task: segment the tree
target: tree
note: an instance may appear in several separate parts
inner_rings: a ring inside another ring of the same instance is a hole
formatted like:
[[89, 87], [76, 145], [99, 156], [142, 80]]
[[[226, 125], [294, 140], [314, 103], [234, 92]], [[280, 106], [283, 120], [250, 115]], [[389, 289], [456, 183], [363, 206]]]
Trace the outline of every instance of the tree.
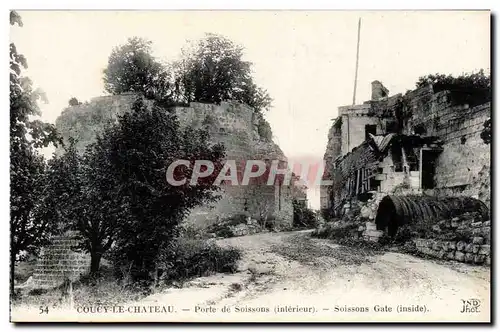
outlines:
[[[174, 236], [176, 227], [192, 208], [204, 202], [214, 201], [217, 197], [216, 193], [217, 187], [212, 185], [213, 179], [201, 184], [191, 185], [173, 186], [166, 181], [166, 170], [171, 163], [179, 159], [186, 160], [211, 160], [217, 164], [216, 169], [220, 169], [220, 162], [224, 156], [223, 147], [219, 145], [210, 146], [207, 132], [202, 130], [181, 129], [175, 115], [162, 108], [150, 106], [140, 97], [134, 104], [132, 111], [119, 117], [118, 122], [107, 128], [98, 138], [96, 142], [88, 147], [84, 157], [85, 196], [92, 205], [86, 217], [87, 221], [80, 221], [77, 227], [82, 234], [92, 258], [91, 272], [97, 272], [102, 255], [110, 249], [117, 261], [132, 263], [135, 269], [145, 271], [151, 269], [160, 248]], [[180, 174], [189, 178], [191, 170], [183, 167]]]
[[[22, 69], [27, 67], [27, 62], [25, 57], [17, 52], [15, 44], [11, 43], [10, 48], [10, 228], [11, 244], [10, 248], [11, 280], [11, 293], [14, 294], [14, 273], [16, 261], [23, 258], [22, 253], [35, 253], [39, 246], [46, 242], [53, 229], [49, 221], [41, 217], [40, 210], [42, 198], [46, 190], [44, 173], [46, 168], [45, 159], [36, 149], [45, 147], [52, 143], [56, 144], [61, 143], [61, 139], [53, 125], [31, 118], [41, 114], [38, 105], [38, 100], [47, 100], [40, 90], [33, 90], [30, 79], [22, 76]], [[10, 14], [10, 24], [22, 26], [21, 17], [13, 10]]]
[[78, 99], [74, 97], [73, 97], [68, 101], [70, 102], [68, 102], [70, 106], [74, 106], [81, 105], [82, 103], [78, 101]]
[[80, 242], [79, 249], [89, 253], [91, 257], [90, 271], [93, 276], [98, 272], [101, 259], [103, 255], [112, 245], [116, 231], [116, 223], [120, 221], [126, 211], [121, 210], [114, 190], [116, 186], [115, 181], [107, 176], [107, 160], [100, 158], [102, 151], [95, 146], [83, 156], [79, 155], [76, 149], [76, 141], [70, 137], [69, 145], [65, 147], [65, 152], [59, 156], [55, 155], [48, 163], [47, 180], [48, 188], [43, 204], [43, 217], [47, 220], [51, 220], [51, 224], [57, 225], [58, 230], [77, 230]]
[[149, 98], [161, 101], [169, 101], [173, 100], [172, 82], [173, 80], [171, 71], [169, 71], [167, 66], [159, 62], [152, 54], [151, 46], [152, 42], [138, 37], [128, 38], [127, 44], [122, 45], [114, 48], [109, 58], [107, 67], [104, 71], [104, 75], [105, 91], [112, 94], [120, 94], [128, 92], [135, 92], [140, 93]]
[[251, 63], [243, 60], [243, 48], [224, 37], [213, 34], [207, 34], [205, 38], [191, 45], [183, 50], [182, 60], [177, 63], [178, 70], [177, 77], [178, 89], [185, 102], [197, 101], [208, 103], [219, 103], [226, 100], [235, 100], [246, 104], [260, 112], [270, 107], [271, 99], [266, 91], [258, 87], [253, 81], [251, 67]]
[[51, 221], [51, 224], [56, 225], [59, 231], [71, 230], [75, 221], [84, 218], [86, 210], [85, 206], [86, 202], [86, 198], [83, 192], [84, 182], [84, 177], [82, 173], [82, 157], [78, 155], [76, 148], [76, 141], [71, 137], [62, 155], [54, 155], [48, 162], [46, 174], [46, 191], [43, 198], [42, 209], [43, 219]]

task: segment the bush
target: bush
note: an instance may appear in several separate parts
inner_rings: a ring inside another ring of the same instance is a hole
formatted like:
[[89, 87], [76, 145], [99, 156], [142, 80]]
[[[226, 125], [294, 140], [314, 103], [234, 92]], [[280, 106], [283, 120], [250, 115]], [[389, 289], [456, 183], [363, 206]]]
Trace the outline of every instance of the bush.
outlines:
[[212, 225], [207, 228], [207, 233], [215, 233], [217, 237], [222, 237], [226, 238], [235, 236], [231, 229], [232, 226], [235, 226], [243, 223], [246, 224], [246, 220], [247, 216], [243, 214], [239, 214], [237, 215], [223, 219], [217, 223]]
[[451, 75], [437, 74], [433, 74], [421, 77], [416, 84], [417, 88], [430, 84], [432, 84], [434, 93], [441, 91], [450, 90], [452, 94], [452, 101], [457, 105], [468, 103], [471, 107], [491, 101], [491, 79], [490, 75], [486, 75], [482, 69], [479, 72], [465, 73], [459, 76], [455, 77]]
[[316, 217], [315, 212], [308, 208], [304, 202], [300, 201], [294, 199], [292, 202], [293, 206], [293, 226], [301, 228], [305, 227], [308, 228], [316, 226]]
[[258, 130], [259, 136], [264, 140], [269, 142], [272, 141], [272, 130], [269, 124], [266, 120], [261, 117], [259, 120], [258, 127], [257, 126]]
[[483, 127], [484, 127], [481, 132], [480, 135], [481, 138], [485, 144], [490, 144], [492, 141], [492, 123], [491, 118], [490, 118], [483, 123]]
[[417, 88], [430, 84], [432, 84], [435, 92], [445, 90], [454, 87], [471, 90], [476, 89], [491, 89], [491, 79], [490, 75], [486, 75], [482, 69], [478, 72], [474, 73], [466, 73], [459, 76], [455, 77], [451, 75], [438, 74], [431, 74], [426, 76], [420, 77], [416, 85]]
[[322, 208], [320, 211], [322, 218], [326, 221], [328, 221], [334, 218], [334, 214], [332, 210], [327, 208]]
[[358, 231], [359, 225], [355, 224], [346, 224], [342, 225], [334, 224], [326, 224], [325, 227], [320, 228], [315, 230], [312, 234], [312, 236], [320, 238], [335, 239], [339, 240], [348, 238], [352, 238], [354, 234]]
[[404, 225], [400, 227], [399, 227], [393, 240], [393, 242], [398, 243], [404, 243], [408, 241], [411, 241], [415, 236], [417, 231], [411, 229], [413, 228], [409, 225]]
[[174, 281], [181, 281], [189, 278], [209, 275], [215, 273], [235, 273], [238, 261], [241, 257], [241, 252], [234, 248], [222, 248], [214, 243], [196, 239], [191, 239], [182, 237], [176, 239], [161, 251], [159, 259], [158, 258], [160, 269], [164, 271], [160, 276], [160, 283], [164, 285], [170, 284]]

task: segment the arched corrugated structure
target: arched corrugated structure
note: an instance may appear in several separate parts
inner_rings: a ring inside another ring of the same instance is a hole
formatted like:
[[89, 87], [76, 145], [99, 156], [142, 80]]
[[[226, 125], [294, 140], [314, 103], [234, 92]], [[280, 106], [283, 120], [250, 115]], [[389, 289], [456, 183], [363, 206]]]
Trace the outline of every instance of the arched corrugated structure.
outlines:
[[388, 195], [383, 198], [379, 204], [375, 221], [378, 230], [388, 230], [389, 236], [394, 236], [398, 228], [405, 224], [417, 223], [423, 221], [432, 222], [452, 218], [467, 212], [479, 212], [483, 220], [489, 220], [489, 211], [486, 205], [479, 200], [469, 197], [462, 196], [458, 197], [447, 197], [441, 198], [430, 196], [417, 196], [413, 195], [405, 196], [400, 196]]

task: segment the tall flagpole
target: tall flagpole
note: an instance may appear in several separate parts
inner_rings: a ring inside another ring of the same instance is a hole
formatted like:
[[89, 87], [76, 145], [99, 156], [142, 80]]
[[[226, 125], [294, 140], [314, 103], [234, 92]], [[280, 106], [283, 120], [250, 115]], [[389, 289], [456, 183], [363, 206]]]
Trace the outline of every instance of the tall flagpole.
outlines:
[[353, 105], [355, 105], [356, 99], [357, 82], [358, 74], [359, 55], [360, 39], [361, 19], [362, 18], [359, 18], [358, 25], [357, 44], [356, 58], [355, 73], [354, 85], [353, 98]]

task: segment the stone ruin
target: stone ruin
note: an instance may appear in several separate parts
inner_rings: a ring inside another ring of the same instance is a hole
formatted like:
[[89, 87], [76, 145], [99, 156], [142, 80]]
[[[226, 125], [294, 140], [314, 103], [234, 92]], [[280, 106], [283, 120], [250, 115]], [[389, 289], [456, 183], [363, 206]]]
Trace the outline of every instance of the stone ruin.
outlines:
[[83, 275], [88, 274], [90, 267], [90, 256], [76, 249], [76, 247], [79, 243], [76, 232], [68, 232], [64, 234], [52, 237], [49, 245], [42, 248], [34, 273], [30, 283], [34, 288], [51, 288], [56, 287], [62, 284], [67, 280], [72, 281], [77, 281]]
[[[265, 121], [257, 116], [253, 109], [243, 104], [235, 102], [223, 102], [219, 105], [198, 103], [192, 103], [187, 107], [175, 107], [174, 110], [182, 127], [205, 128], [210, 132], [213, 143], [224, 143], [227, 159], [243, 160], [258, 159], [274, 159], [286, 162], [286, 157], [278, 146], [268, 137], [261, 137], [258, 128], [259, 121]], [[279, 229], [286, 229], [292, 226], [293, 212], [292, 199], [294, 192], [292, 186], [277, 185], [271, 186], [227, 186], [222, 188], [221, 199], [213, 205], [194, 208], [185, 222], [204, 227], [235, 215], [244, 214], [255, 224], [257, 219], [262, 217], [262, 211], [267, 212], [265, 217], [279, 225]], [[56, 120], [56, 126], [66, 143], [70, 137], [77, 139], [76, 148], [79, 153], [83, 153], [86, 146], [94, 141], [107, 123], [116, 121], [118, 116], [130, 111], [135, 100], [142, 96], [132, 93], [119, 95], [96, 97], [89, 102], [67, 107]], [[33, 277], [29, 283], [37, 288], [47, 288], [60, 286], [65, 280], [77, 280], [81, 275], [89, 272], [90, 260], [88, 255], [76, 251], [72, 248], [78, 243], [73, 232], [52, 237], [52, 243], [43, 248]], [[246, 230], [234, 229], [236, 235], [244, 235]], [[150, 100], [145, 103], [152, 105]], [[55, 152], [60, 153], [62, 149]]]

